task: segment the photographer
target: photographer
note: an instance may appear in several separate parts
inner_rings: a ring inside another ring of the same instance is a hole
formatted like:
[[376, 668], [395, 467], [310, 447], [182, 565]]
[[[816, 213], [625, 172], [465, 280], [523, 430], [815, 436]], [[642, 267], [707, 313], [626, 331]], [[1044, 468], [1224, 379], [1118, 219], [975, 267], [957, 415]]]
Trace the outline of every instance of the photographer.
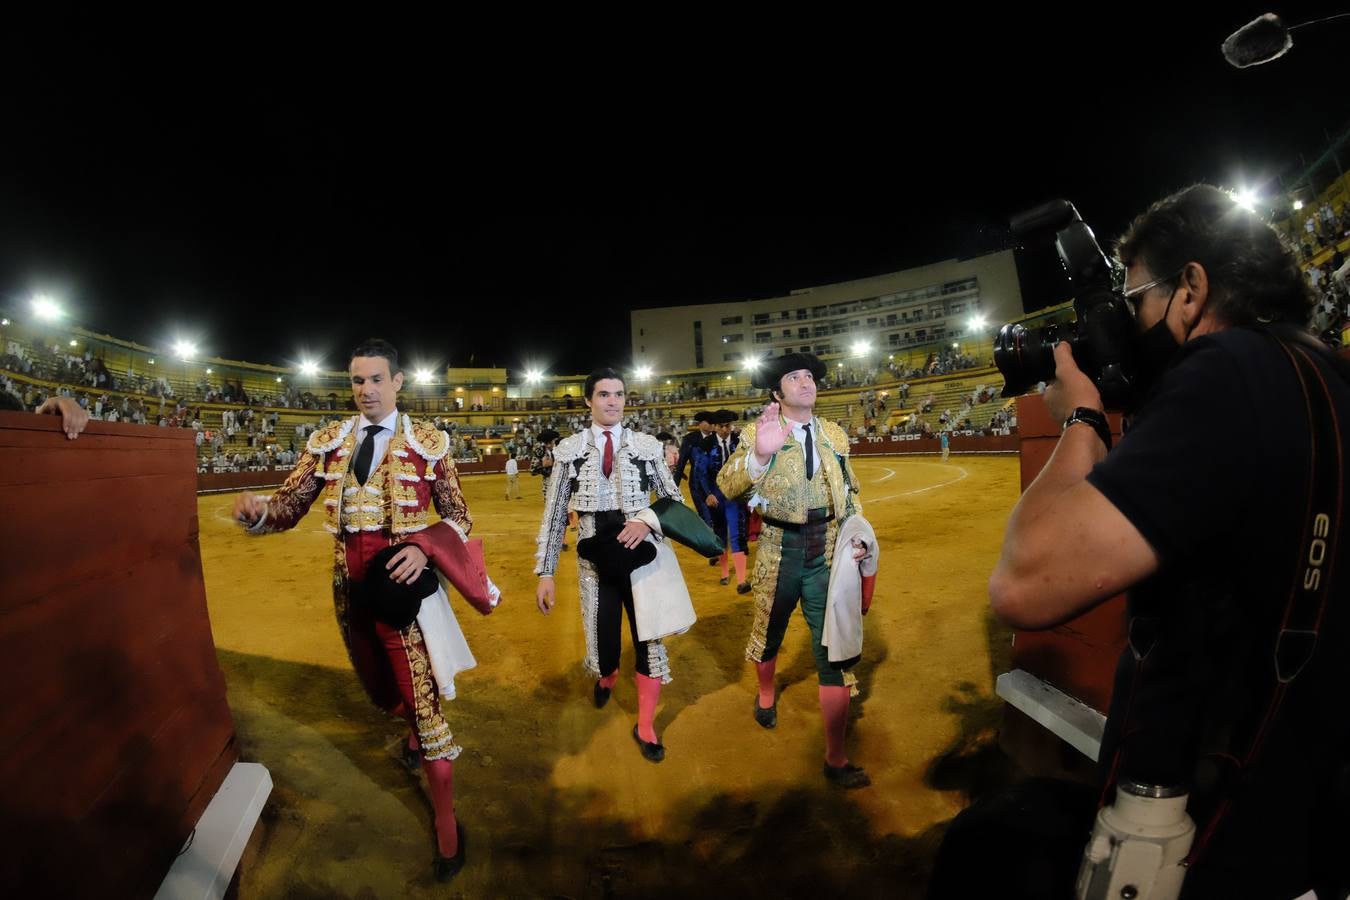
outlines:
[[[1055, 347], [1055, 379], [1044, 395], [1051, 416], [1067, 424], [1050, 461], [1015, 506], [990, 586], [992, 609], [1001, 620], [1023, 629], [1049, 629], [1127, 590], [1130, 644], [1120, 660], [1099, 761], [1101, 803], [1111, 804], [1116, 785], [1127, 781], [1190, 792], [1186, 809], [1195, 825], [1181, 897], [1295, 898], [1314, 888], [1320, 898], [1345, 898], [1350, 731], [1342, 694], [1350, 662], [1345, 591], [1338, 583], [1320, 597], [1303, 590], [1308, 580], [1336, 579], [1341, 510], [1345, 509], [1344, 444], [1350, 430], [1350, 389], [1337, 361], [1305, 334], [1311, 300], [1294, 256], [1272, 229], [1216, 188], [1197, 185], [1158, 202], [1136, 220], [1116, 247], [1139, 332], [1136, 351], [1143, 398], [1119, 444], [1111, 450], [1098, 388], [1079, 368], [1067, 343]], [[1047, 814], [1068, 838], [1032, 846], [1037, 829], [1020, 822], [1024, 853], [1060, 854], [1041, 863], [1054, 880], [1010, 885], [999, 896], [1066, 896], [1092, 826], [1093, 800], [1077, 808], [1027, 796], [1000, 807], [1016, 830], [1018, 814]], [[932, 896], [951, 896], [961, 876], [951, 868], [965, 848], [992, 840], [995, 801], [978, 804], [954, 822], [936, 866]], [[1261, 417], [1264, 427], [1232, 427]]]

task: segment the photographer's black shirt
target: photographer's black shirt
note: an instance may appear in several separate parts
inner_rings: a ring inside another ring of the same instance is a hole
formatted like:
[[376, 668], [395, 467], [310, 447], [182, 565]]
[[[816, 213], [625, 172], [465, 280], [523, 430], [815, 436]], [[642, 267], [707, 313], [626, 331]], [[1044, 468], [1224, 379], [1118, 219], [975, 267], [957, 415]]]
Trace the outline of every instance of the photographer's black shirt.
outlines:
[[[1310, 873], [1322, 858], [1343, 867], [1350, 834], [1331, 835], [1328, 829], [1349, 815], [1335, 789], [1341, 763], [1350, 757], [1346, 623], [1350, 590], [1334, 590], [1313, 661], [1290, 687], [1259, 756], [1251, 766], [1240, 766], [1265, 718], [1274, 683], [1274, 645], [1292, 580], [1303, 571], [1299, 546], [1307, 514], [1310, 440], [1304, 396], [1292, 365], [1274, 341], [1256, 330], [1234, 329], [1188, 341], [1119, 442], [1088, 478], [1158, 552], [1160, 572], [1130, 591], [1131, 634], [1141, 662], [1127, 649], [1119, 669], [1100, 762], [1135, 781], [1190, 785], [1192, 813], [1202, 833], [1221, 799], [1232, 800], [1198, 864], [1187, 877], [1185, 896], [1294, 896], [1311, 886]], [[1332, 393], [1343, 442], [1350, 448], [1350, 388], [1325, 357], [1318, 365]], [[1336, 576], [1340, 585], [1350, 585], [1350, 570]]]

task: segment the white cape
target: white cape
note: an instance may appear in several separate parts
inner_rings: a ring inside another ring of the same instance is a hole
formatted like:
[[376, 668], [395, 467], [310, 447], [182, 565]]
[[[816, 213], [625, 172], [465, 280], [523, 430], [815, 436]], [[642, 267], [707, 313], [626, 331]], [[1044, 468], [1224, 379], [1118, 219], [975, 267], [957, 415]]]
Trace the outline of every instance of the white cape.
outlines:
[[438, 573], [439, 585], [436, 593], [424, 599], [417, 617], [427, 650], [431, 668], [444, 698], [453, 700], [456, 695], [454, 676], [460, 672], [475, 667], [476, 663], [451, 607], [444, 578]]
[[656, 546], [656, 556], [653, 562], [634, 570], [630, 577], [634, 602], [634, 616], [639, 640], [650, 641], [685, 632], [695, 623], [696, 617], [689, 592], [682, 576], [676, 556], [668, 541], [649, 538]]
[[[863, 631], [861, 605], [861, 586], [863, 577], [875, 575], [878, 568], [879, 548], [872, 526], [862, 515], [854, 514], [839, 525], [832, 561], [822, 639], [822, 644], [828, 648], [828, 658], [832, 663], [850, 660], [862, 655]], [[869, 555], [861, 561], [855, 561], [853, 543], [856, 539], [866, 545]]]

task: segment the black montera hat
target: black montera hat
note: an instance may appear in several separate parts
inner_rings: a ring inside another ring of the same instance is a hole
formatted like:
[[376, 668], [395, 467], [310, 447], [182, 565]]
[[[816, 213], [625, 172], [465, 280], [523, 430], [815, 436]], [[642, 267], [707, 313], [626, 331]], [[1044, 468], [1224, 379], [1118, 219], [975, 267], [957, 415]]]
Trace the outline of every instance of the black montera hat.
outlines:
[[825, 376], [826, 366], [817, 356], [807, 353], [796, 352], [762, 360], [752, 376], [752, 386], [762, 389], [778, 389], [782, 377], [790, 372], [802, 369], [809, 369], [817, 382]]
[[366, 608], [373, 617], [382, 623], [401, 630], [409, 626], [415, 619], [425, 598], [435, 594], [440, 584], [433, 569], [429, 564], [416, 579], [406, 585], [395, 582], [386, 566], [395, 554], [411, 545], [397, 544], [382, 549], [371, 559], [366, 572], [366, 577], [355, 589], [357, 602]]
[[598, 530], [594, 536], [580, 540], [577, 544], [578, 556], [594, 565], [601, 579], [607, 581], [626, 581], [634, 570], [652, 562], [656, 555], [656, 546], [645, 539], [635, 548], [629, 549], [617, 540], [617, 536], [622, 527], [621, 523], [602, 531]]

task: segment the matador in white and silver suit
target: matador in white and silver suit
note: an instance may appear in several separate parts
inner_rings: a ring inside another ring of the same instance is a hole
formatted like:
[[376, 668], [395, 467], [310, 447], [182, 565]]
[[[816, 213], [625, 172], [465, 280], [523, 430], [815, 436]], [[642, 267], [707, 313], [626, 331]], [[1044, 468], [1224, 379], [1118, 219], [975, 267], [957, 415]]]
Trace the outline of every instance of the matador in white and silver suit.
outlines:
[[[680, 501], [660, 440], [623, 427], [624, 383], [618, 371], [605, 369], [592, 374], [585, 385], [593, 420], [587, 429], [562, 440], [554, 450], [554, 466], [548, 482], [543, 519], [538, 537], [535, 573], [540, 577], [538, 599], [541, 612], [549, 613], [553, 604], [553, 582], [567, 526], [569, 505], [579, 515], [578, 539], [617, 533], [617, 540], [631, 547], [645, 540], [661, 540], [660, 522], [650, 507], [652, 494]], [[672, 680], [666, 648], [661, 639], [640, 640], [629, 577], [611, 577], [579, 554], [580, 611], [586, 642], [585, 670], [597, 678], [594, 694], [595, 706], [604, 706], [617, 679], [621, 648], [621, 617], [626, 613], [636, 658], [635, 673], [639, 714], [634, 733], [645, 758], [657, 763], [665, 754], [652, 725], [661, 685]]]

